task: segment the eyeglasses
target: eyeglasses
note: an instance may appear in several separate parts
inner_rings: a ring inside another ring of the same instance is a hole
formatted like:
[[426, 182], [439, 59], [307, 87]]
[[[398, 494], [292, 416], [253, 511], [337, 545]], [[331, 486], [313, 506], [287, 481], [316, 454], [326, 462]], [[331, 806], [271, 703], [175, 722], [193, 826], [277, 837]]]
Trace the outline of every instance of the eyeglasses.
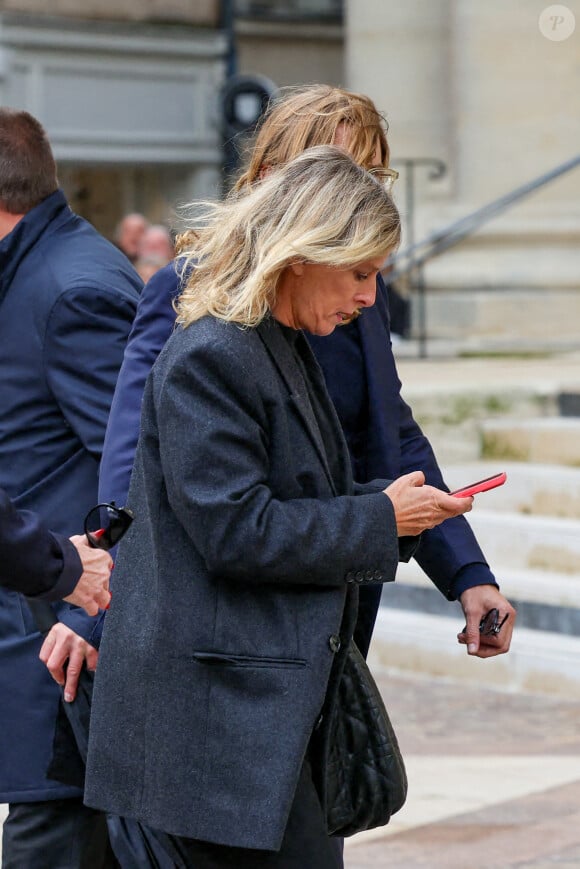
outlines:
[[380, 183], [385, 187], [386, 191], [390, 194], [395, 183], [399, 177], [399, 172], [391, 168], [379, 167], [374, 167], [368, 170], [371, 175]]
[[[498, 608], [492, 608], [481, 618], [479, 626], [479, 631], [482, 636], [497, 637], [499, 634], [503, 626], [509, 617], [509, 613], [506, 613], [502, 620], [500, 621]], [[465, 624], [462, 633], [466, 633], [467, 627]]]
[[500, 632], [502, 627], [509, 617], [509, 613], [506, 613], [503, 619], [499, 622], [499, 610], [496, 608], [491, 608], [480, 621], [479, 629], [481, 636], [497, 636]]
[[87, 515], [84, 522], [84, 531], [90, 546], [108, 551], [118, 543], [131, 525], [134, 517], [132, 511], [125, 507], [121, 508], [116, 507], [114, 503], [101, 503], [92, 508]]

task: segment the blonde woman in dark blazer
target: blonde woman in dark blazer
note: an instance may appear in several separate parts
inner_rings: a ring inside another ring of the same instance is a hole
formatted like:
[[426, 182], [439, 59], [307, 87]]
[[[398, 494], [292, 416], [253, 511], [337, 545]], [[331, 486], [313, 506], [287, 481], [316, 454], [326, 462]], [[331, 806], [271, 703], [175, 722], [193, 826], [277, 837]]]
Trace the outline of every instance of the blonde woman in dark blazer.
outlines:
[[331, 682], [337, 679], [355, 625], [359, 586], [393, 581], [399, 559], [409, 557], [422, 530], [470, 509], [472, 503], [425, 485], [422, 472], [360, 486], [353, 483], [347, 448], [321, 373], [303, 334], [329, 335], [342, 320], [374, 302], [377, 271], [399, 240], [399, 216], [383, 186], [338, 148], [320, 147], [306, 152], [246, 194], [206, 207], [192, 255], [196, 262], [178, 306], [179, 329], [168, 342], [154, 366], [145, 391], [140, 438], [128, 501], [137, 517], [117, 556], [114, 599], [106, 622], [95, 688], [85, 799], [89, 805], [134, 818], [168, 834], [184, 865], [202, 869], [225, 866], [328, 869], [342, 865], [341, 853], [327, 834], [313, 775], [313, 734]]

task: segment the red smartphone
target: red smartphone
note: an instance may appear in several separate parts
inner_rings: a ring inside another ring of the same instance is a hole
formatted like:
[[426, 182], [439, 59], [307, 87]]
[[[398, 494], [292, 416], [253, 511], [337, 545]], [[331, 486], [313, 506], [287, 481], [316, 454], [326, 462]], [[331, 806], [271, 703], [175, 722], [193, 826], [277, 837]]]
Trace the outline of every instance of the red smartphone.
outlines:
[[478, 493], [486, 491], [502, 485], [505, 483], [507, 476], [505, 472], [501, 472], [451, 492], [450, 494], [456, 497], [467, 497], [472, 496]]

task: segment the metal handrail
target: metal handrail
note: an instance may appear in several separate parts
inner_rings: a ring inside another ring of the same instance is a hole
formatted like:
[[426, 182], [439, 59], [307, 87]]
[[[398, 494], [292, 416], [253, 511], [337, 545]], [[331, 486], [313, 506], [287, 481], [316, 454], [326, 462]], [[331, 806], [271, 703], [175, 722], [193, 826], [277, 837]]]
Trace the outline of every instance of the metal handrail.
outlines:
[[573, 158], [561, 164], [550, 171], [520, 186], [471, 213], [441, 229], [435, 231], [422, 240], [412, 244], [390, 257], [385, 266], [389, 281], [393, 281], [417, 267], [421, 266], [430, 259], [442, 253], [474, 233], [481, 226], [522, 199], [564, 174], [580, 165], [580, 153]]
[[386, 261], [383, 272], [387, 281], [393, 283], [403, 276], [413, 274], [418, 300], [418, 334], [419, 356], [424, 359], [427, 355], [426, 346], [427, 339], [426, 316], [426, 285], [424, 267], [426, 262], [451, 248], [471, 235], [483, 225], [532, 193], [580, 165], [580, 154], [517, 188], [443, 228], [432, 233], [422, 240], [415, 243], [412, 235], [412, 243], [402, 250], [393, 255]]

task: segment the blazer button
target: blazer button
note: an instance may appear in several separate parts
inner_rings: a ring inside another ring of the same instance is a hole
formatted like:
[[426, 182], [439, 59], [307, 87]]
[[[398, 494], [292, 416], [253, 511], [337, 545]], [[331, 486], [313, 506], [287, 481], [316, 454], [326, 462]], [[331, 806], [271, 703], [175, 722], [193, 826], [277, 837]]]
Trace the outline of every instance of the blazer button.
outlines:
[[374, 579], [374, 572], [371, 570], [367, 570], [365, 576], [366, 580], [370, 580], [369, 581]]
[[339, 635], [331, 635], [329, 639], [329, 647], [334, 654], [338, 653], [341, 647], [341, 641]]
[[353, 571], [348, 571], [345, 578], [347, 583], [351, 583], [354, 582], [355, 577]]
[[381, 571], [380, 570], [376, 570], [374, 573], [374, 579], [378, 581], [382, 580], [383, 579], [383, 575]]
[[357, 571], [355, 575], [355, 581], [359, 583], [363, 581], [364, 579], [364, 575], [363, 571]]

